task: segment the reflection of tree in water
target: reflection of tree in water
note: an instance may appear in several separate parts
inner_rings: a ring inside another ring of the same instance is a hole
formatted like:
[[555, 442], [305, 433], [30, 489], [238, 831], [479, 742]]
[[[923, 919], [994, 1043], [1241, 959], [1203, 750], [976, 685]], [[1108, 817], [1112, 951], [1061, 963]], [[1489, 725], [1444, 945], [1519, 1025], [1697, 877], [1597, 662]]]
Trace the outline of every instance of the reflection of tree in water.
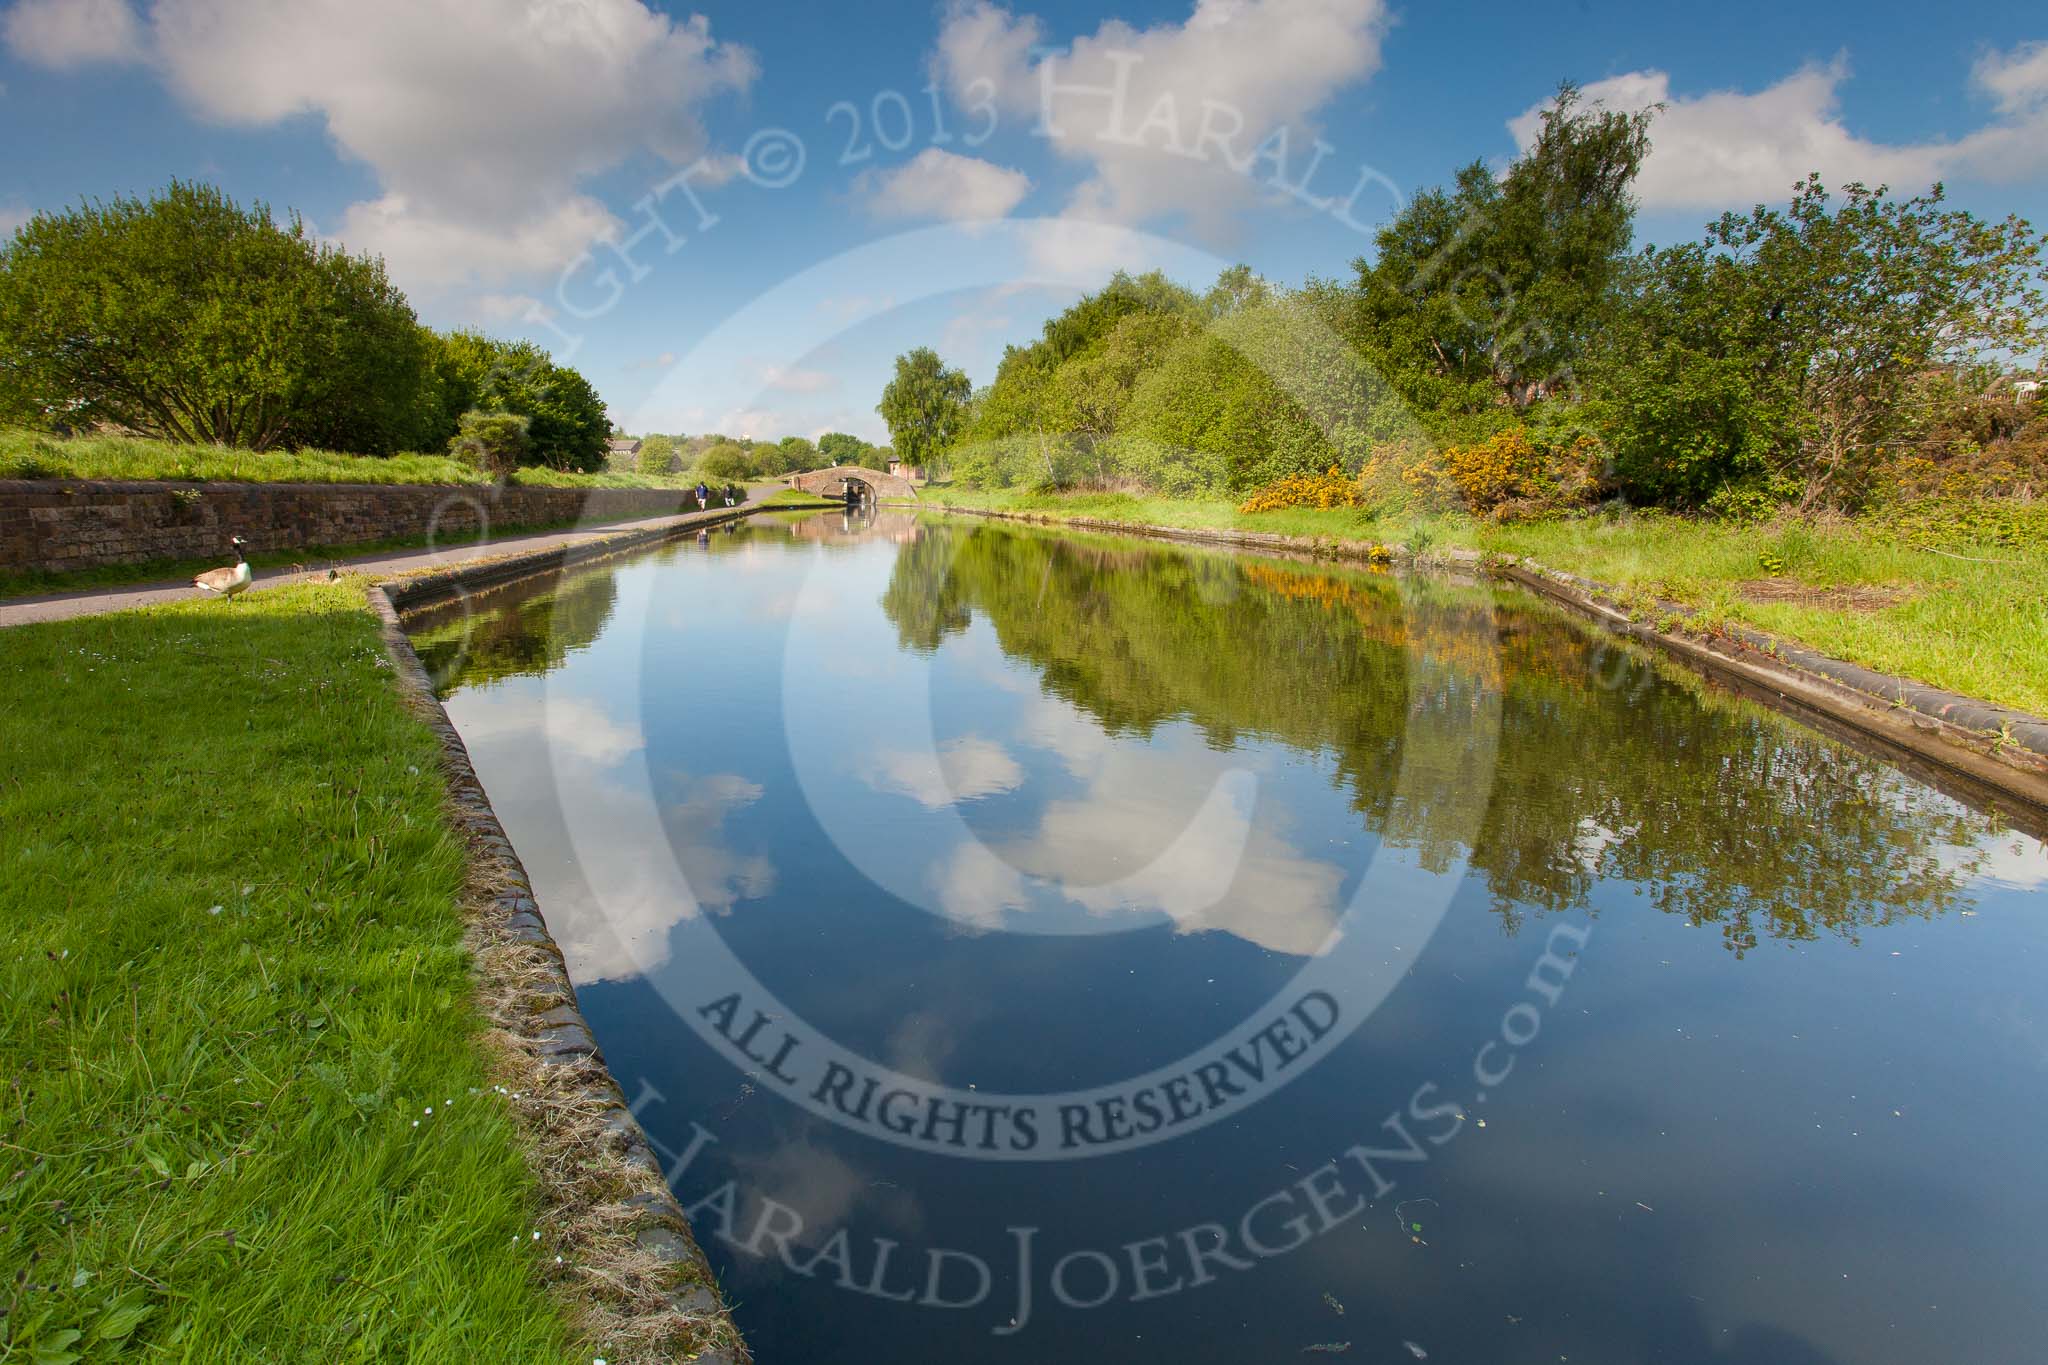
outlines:
[[445, 695], [456, 683], [475, 684], [517, 675], [539, 676], [559, 666], [571, 652], [591, 645], [611, 618], [618, 594], [613, 570], [595, 568], [560, 579], [546, 577], [508, 587], [486, 596], [467, 610], [459, 605], [436, 609], [407, 622], [412, 643], [437, 688]]
[[[1956, 854], [1993, 826], [1891, 768], [1606, 643], [1559, 612], [1522, 596], [1424, 579], [1400, 587], [1382, 576], [986, 527], [940, 527], [901, 551], [883, 605], [906, 647], [929, 651], [983, 613], [1006, 653], [1038, 667], [1044, 690], [1084, 709], [1112, 733], [1148, 734], [1163, 721], [1189, 721], [1219, 748], [1244, 735], [1329, 754], [1368, 830], [1440, 870], [1467, 856], [1511, 932], [1526, 914], [1584, 906], [1602, 878], [1635, 882], [1659, 909], [1718, 926], [1738, 955], [1764, 938], [1798, 940], [1829, 932], [1854, 940], [1864, 929], [1962, 904], [1969, 857]], [[1490, 771], [1472, 726], [1490, 692], [1500, 693], [1500, 735]]]

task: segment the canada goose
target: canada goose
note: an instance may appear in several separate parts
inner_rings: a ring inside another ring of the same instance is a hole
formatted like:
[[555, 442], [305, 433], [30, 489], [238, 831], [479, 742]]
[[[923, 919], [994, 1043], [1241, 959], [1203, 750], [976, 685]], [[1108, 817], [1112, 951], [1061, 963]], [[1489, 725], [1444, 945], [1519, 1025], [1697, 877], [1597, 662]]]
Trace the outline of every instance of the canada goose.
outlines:
[[242, 549], [246, 543], [241, 537], [233, 537], [231, 541], [237, 556], [237, 562], [232, 566], [209, 570], [194, 577], [193, 585], [203, 591], [221, 595], [231, 600], [250, 586], [253, 575]]

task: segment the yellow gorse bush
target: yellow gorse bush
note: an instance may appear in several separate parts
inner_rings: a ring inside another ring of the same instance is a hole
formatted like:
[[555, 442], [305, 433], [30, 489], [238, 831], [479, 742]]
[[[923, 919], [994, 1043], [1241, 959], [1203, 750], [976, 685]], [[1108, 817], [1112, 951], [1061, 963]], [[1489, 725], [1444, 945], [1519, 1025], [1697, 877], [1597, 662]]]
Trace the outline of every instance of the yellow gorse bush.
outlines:
[[1266, 512], [1298, 507], [1333, 508], [1363, 506], [1358, 486], [1340, 467], [1334, 465], [1320, 475], [1289, 475], [1271, 482], [1252, 493], [1239, 507], [1242, 513]]
[[1434, 510], [1463, 510], [1475, 516], [1501, 520], [1543, 515], [1586, 503], [1597, 488], [1598, 442], [1582, 435], [1566, 446], [1548, 447], [1533, 444], [1522, 429], [1508, 429], [1479, 442], [1432, 450], [1401, 442], [1380, 448], [1361, 472], [1359, 485], [1378, 494], [1366, 501], [1400, 500]]

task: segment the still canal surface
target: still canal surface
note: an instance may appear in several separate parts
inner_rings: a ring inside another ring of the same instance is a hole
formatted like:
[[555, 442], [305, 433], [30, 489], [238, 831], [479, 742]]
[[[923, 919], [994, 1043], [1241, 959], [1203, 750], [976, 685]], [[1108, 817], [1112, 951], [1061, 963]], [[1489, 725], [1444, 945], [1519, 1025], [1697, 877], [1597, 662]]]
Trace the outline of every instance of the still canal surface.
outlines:
[[890, 513], [868, 522], [789, 514], [489, 595], [409, 623], [539, 895], [612, 1069], [641, 1112], [761, 1362], [1154, 1361], [1787, 1362], [2040, 1360], [2048, 1305], [2048, 1031], [2042, 845], [1884, 763], [1616, 644], [1515, 590]]

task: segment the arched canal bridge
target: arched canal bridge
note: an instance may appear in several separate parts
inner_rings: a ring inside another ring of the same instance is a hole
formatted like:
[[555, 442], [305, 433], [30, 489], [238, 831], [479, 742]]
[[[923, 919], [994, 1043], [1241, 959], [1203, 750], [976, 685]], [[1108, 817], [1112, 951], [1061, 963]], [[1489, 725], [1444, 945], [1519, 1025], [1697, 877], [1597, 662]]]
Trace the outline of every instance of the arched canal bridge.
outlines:
[[836, 501], [845, 498], [848, 484], [865, 485], [866, 496], [877, 502], [918, 502], [914, 485], [900, 475], [859, 466], [840, 465], [789, 476], [789, 487]]

